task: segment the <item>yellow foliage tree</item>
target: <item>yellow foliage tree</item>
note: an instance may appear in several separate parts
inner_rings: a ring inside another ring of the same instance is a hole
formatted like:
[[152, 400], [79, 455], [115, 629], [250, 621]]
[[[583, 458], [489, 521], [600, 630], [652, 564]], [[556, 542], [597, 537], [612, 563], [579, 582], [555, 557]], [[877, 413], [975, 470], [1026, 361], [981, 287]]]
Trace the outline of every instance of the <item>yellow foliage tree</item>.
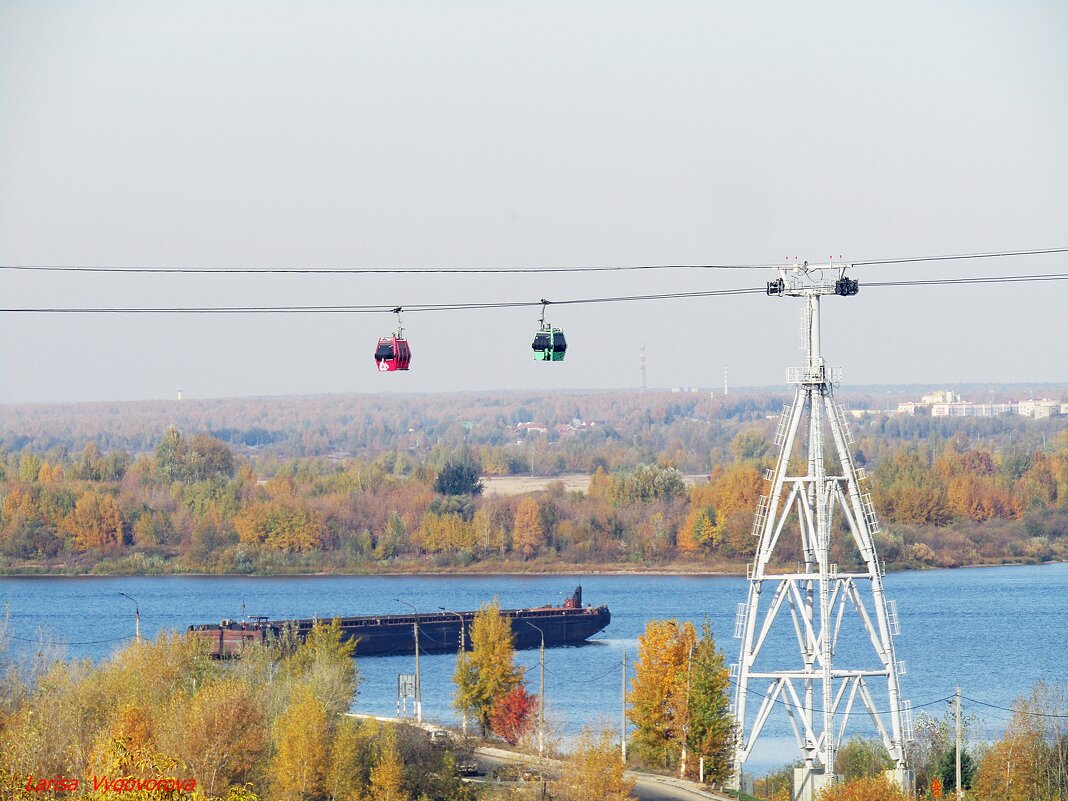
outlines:
[[289, 497], [283, 493], [267, 501], [250, 504], [234, 518], [234, 527], [243, 542], [265, 545], [274, 549], [295, 552], [305, 552], [321, 547], [322, 523], [317, 514], [301, 500]]
[[520, 552], [524, 558], [528, 558], [538, 552], [544, 544], [545, 537], [537, 501], [526, 495], [520, 502], [516, 510], [513, 532], [513, 549]]
[[596, 739], [588, 730], [584, 730], [576, 748], [564, 765], [560, 778], [551, 785], [552, 798], [562, 801], [622, 801], [633, 798], [632, 791], [636, 782], [624, 774], [624, 766], [619, 757], [618, 745], [610, 731], [603, 731]]
[[680, 624], [677, 620], [652, 620], [647, 623], [645, 631], [639, 638], [638, 659], [628, 698], [630, 706], [626, 715], [636, 726], [634, 740], [637, 752], [650, 763], [667, 767], [676, 761], [681, 749], [681, 735], [688, 713], [686, 691], [686, 670], [692, 647], [696, 642], [696, 630], [690, 622]]
[[394, 727], [390, 727], [385, 730], [380, 751], [370, 775], [370, 785], [368, 795], [368, 801], [407, 801], [407, 795], [403, 792], [402, 779], [402, 765], [396, 742], [396, 733]]
[[717, 515], [726, 518], [736, 512], [744, 512], [749, 515], [753, 513], [764, 486], [763, 478], [759, 469], [751, 463], [742, 463], [733, 465], [725, 469], [719, 468], [714, 472], [710, 484], [710, 499]]
[[514, 665], [514, 635], [510, 621], [501, 615], [498, 601], [494, 599], [491, 603], [483, 605], [473, 619], [470, 630], [471, 651], [459, 654], [454, 679], [457, 685], [456, 708], [476, 715], [485, 737], [490, 727], [490, 715], [496, 700], [523, 683], [523, 672]]
[[234, 784], [243, 784], [254, 767], [263, 759], [268, 740], [261, 695], [245, 684], [231, 680], [216, 680], [204, 684], [189, 698], [179, 694], [174, 697], [166, 716], [169, 725], [164, 743], [170, 753], [183, 760], [208, 796], [216, 795]]
[[714, 504], [718, 491], [712, 483], [695, 485], [690, 492], [690, 510], [678, 533], [677, 540], [678, 549], [685, 553], [692, 553], [705, 549], [711, 550], [717, 547], [721, 542], [723, 531], [722, 525], [717, 524], [717, 515]]
[[115, 501], [112, 496], [88, 490], [79, 497], [74, 508], [64, 520], [63, 529], [73, 540], [76, 547], [82, 551], [98, 548], [116, 547], [122, 543], [122, 527], [121, 518]]
[[896, 784], [883, 776], [877, 776], [834, 785], [823, 790], [817, 797], [819, 801], [907, 801], [907, 796]]
[[415, 535], [415, 539], [425, 551], [432, 553], [460, 550], [473, 547], [475, 543], [475, 528], [458, 514], [437, 514], [430, 512], [425, 515]]
[[280, 798], [290, 801], [319, 798], [323, 795], [327, 764], [328, 723], [326, 707], [308, 687], [301, 687], [294, 695], [289, 705], [277, 719], [273, 733], [275, 748], [269, 771], [273, 787]]

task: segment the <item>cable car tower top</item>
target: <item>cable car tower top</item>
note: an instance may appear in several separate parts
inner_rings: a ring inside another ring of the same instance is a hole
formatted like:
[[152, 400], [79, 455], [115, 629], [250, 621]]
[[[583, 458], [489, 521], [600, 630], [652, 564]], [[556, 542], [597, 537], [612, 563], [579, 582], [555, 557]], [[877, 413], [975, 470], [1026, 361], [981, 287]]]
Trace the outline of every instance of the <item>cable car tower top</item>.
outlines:
[[[784, 407], [776, 432], [777, 464], [764, 475], [770, 487], [759, 499], [752, 533], [758, 539], [755, 557], [748, 569], [748, 597], [738, 608], [734, 635], [742, 640], [739, 663], [731, 668], [737, 682], [734, 709], [738, 738], [734, 765], [739, 776], [770, 714], [779, 705], [784, 707], [804, 762], [795, 772], [794, 801], [810, 801], [823, 786], [834, 782], [835, 760], [856, 702], [862, 704], [893, 763], [893, 778], [904, 787], [910, 783], [905, 750], [910, 737], [911, 708], [900, 700], [899, 676], [905, 667], [895, 659], [893, 638], [898, 632], [896, 607], [883, 596], [883, 574], [872, 537], [879, 529], [871, 497], [859, 487], [866, 476], [849, 447], [853, 441], [843, 408], [833, 402], [833, 388], [841, 381], [841, 369], [827, 369], [821, 350], [820, 299], [823, 295], [852, 296], [859, 292], [858, 282], [845, 276], [847, 265], [811, 265], [807, 262], [780, 268], [780, 278], [767, 283], [767, 295], [802, 298], [801, 326], [802, 366], [788, 369], [788, 383], [797, 387], [792, 405]], [[845, 530], [864, 566], [843, 571], [831, 561], [832, 538]], [[842, 642], [847, 670], [833, 664], [844, 622], [847, 633]], [[796, 637], [798, 661], [788, 658], [777, 631], [789, 642]], [[776, 550], [789, 552], [789, 560], [775, 560]], [[770, 683], [763, 693], [752, 685], [765, 680]], [[791, 623], [775, 626], [779, 613]], [[756, 714], [748, 718], [750, 704], [757, 705]], [[773, 587], [767, 599], [765, 583]]]

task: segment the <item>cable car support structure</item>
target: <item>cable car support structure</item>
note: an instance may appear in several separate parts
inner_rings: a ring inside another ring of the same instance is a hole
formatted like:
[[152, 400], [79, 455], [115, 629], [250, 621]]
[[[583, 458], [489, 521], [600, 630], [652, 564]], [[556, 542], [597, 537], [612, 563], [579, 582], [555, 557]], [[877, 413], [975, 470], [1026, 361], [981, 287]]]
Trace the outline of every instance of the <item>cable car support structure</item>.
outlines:
[[[739, 663], [732, 667], [736, 688], [734, 710], [738, 738], [735, 756], [736, 777], [740, 775], [769, 717], [778, 704], [784, 708], [801, 753], [803, 767], [796, 770], [794, 799], [812, 799], [820, 788], [835, 781], [834, 764], [851, 716], [867, 713], [894, 766], [893, 778], [904, 787], [910, 784], [905, 747], [911, 736], [911, 707], [901, 701], [900, 678], [905, 666], [895, 658], [894, 637], [898, 632], [896, 605], [885, 598], [882, 569], [872, 536], [880, 531], [870, 495], [860, 488], [866, 472], [857, 465], [849, 448], [853, 441], [843, 408], [834, 402], [833, 387], [840, 382], [840, 368], [828, 369], [821, 352], [820, 299], [826, 295], [849, 296], [858, 294], [858, 282], [845, 277], [846, 265], [811, 266], [806, 263], [780, 269], [780, 278], [767, 284], [767, 295], [801, 298], [802, 366], [788, 370], [788, 382], [796, 387], [793, 403], [784, 409], [776, 432], [777, 464], [764, 475], [771, 488], [759, 500], [752, 531], [758, 540], [755, 558], [748, 569], [748, 598], [739, 604], [734, 635], [742, 640]], [[779, 617], [788, 618], [796, 638], [800, 660], [792, 666], [764, 649]], [[846, 615], [858, 617], [865, 644], [847, 654], [849, 669], [834, 666], [837, 645]], [[846, 572], [831, 562], [831, 539], [838, 533], [851, 539], [865, 567]], [[788, 568], [772, 560], [784, 537], [798, 535], [802, 562]], [[875, 697], [887, 699], [883, 710]], [[767, 680], [767, 690], [756, 688]], [[837, 460], [824, 460], [829, 452]]]

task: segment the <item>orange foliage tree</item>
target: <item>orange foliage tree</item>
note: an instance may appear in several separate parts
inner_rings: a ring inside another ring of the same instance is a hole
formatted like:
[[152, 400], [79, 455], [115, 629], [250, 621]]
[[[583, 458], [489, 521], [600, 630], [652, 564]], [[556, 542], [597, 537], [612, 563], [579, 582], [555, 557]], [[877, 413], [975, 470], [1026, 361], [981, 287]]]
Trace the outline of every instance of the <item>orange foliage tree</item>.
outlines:
[[907, 801], [907, 797], [897, 784], [883, 776], [868, 777], [831, 786], [821, 791], [817, 797], [818, 801]]
[[114, 497], [94, 491], [87, 491], [79, 497], [74, 508], [64, 521], [63, 528], [72, 539], [79, 550], [85, 551], [96, 548], [116, 547], [122, 543], [122, 523]]
[[544, 544], [545, 536], [540, 517], [540, 511], [537, 501], [532, 497], [526, 496], [520, 502], [516, 510], [513, 531], [513, 549], [520, 552], [524, 558], [528, 558], [538, 552]]
[[635, 725], [634, 741], [637, 753], [649, 763], [665, 767], [677, 760], [680, 750], [680, 734], [687, 716], [686, 669], [691, 650], [696, 641], [696, 630], [690, 622], [680, 623], [675, 620], [651, 620], [646, 625], [645, 631], [639, 638], [638, 658], [628, 697], [629, 705], [627, 716]]

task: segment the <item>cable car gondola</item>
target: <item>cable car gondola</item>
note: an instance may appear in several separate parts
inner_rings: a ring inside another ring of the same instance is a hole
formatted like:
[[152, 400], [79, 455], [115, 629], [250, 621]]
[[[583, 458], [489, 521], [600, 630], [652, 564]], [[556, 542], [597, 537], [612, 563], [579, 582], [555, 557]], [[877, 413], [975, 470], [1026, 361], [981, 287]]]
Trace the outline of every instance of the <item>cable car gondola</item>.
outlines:
[[407, 340], [404, 336], [400, 316], [402, 307], [398, 307], [392, 310], [397, 316], [397, 329], [392, 335], [380, 338], [377, 345], [374, 356], [377, 368], [381, 372], [387, 372], [401, 370], [408, 371], [412, 353]]
[[535, 361], [549, 361], [556, 362], [563, 361], [567, 350], [567, 345], [563, 330], [552, 326], [545, 321], [545, 310], [550, 301], [542, 299], [542, 311], [538, 329], [535, 334], [532, 344]]

